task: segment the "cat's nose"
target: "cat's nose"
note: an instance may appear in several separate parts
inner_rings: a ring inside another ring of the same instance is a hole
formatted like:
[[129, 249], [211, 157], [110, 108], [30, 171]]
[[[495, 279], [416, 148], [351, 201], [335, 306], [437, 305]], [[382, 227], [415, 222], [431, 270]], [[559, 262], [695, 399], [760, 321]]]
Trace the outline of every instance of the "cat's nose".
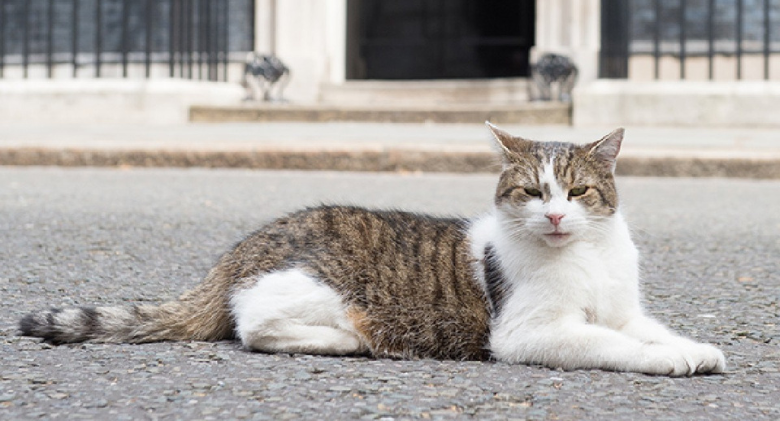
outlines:
[[554, 226], [558, 226], [559, 225], [561, 220], [566, 215], [562, 214], [554, 214], [550, 213], [552, 214], [545, 214], [546, 218], [548, 218], [550, 221]]

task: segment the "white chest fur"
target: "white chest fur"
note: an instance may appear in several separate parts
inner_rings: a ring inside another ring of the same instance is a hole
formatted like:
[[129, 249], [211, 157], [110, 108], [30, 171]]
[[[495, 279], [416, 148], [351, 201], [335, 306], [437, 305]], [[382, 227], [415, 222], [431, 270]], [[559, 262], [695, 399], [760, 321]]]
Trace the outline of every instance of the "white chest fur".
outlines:
[[503, 276], [507, 293], [501, 311], [493, 321], [491, 332], [491, 347], [511, 346], [513, 333], [528, 328], [554, 324], [562, 320], [579, 320], [583, 322], [618, 329], [632, 317], [641, 312], [638, 289], [637, 251], [631, 240], [627, 226], [619, 213], [613, 216], [596, 238], [578, 241], [561, 248], [552, 248], [537, 240], [513, 237], [507, 234], [508, 230], [503, 228], [500, 215], [493, 213], [474, 222], [470, 232], [472, 251], [477, 259], [482, 259], [486, 245], [490, 243], [494, 247]]

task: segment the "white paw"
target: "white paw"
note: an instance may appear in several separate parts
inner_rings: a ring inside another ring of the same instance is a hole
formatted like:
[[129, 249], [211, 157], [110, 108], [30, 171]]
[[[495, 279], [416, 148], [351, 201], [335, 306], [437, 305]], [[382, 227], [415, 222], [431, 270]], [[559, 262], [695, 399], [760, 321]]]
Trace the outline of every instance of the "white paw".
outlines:
[[682, 351], [690, 356], [695, 365], [695, 373], [702, 374], [716, 374], [723, 373], [726, 367], [724, 354], [712, 345], [692, 342], [682, 345]]
[[650, 374], [674, 376], [690, 376], [694, 374], [716, 374], [725, 372], [725, 358], [722, 352], [711, 345], [696, 343], [688, 340], [684, 340], [672, 345], [650, 344], [646, 346], [646, 357], [642, 371]]
[[692, 357], [677, 347], [668, 345], [654, 344], [647, 344], [644, 349], [644, 357], [639, 371], [649, 374], [670, 376], [674, 377], [689, 376], [695, 373], [696, 368], [696, 364]]

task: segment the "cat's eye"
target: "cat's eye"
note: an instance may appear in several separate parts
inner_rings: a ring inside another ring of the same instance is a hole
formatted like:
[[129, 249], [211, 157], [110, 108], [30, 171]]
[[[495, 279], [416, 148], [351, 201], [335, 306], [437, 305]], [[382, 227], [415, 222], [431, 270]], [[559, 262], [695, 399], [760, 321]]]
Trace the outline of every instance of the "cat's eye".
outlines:
[[570, 189], [569, 193], [569, 197], [575, 197], [580, 196], [584, 194], [588, 191], [588, 187], [586, 186], [579, 186], [581, 187], [577, 187]]
[[526, 187], [524, 190], [526, 194], [530, 195], [528, 196], [538, 197], [542, 197], [542, 193], [540, 190], [533, 188]]

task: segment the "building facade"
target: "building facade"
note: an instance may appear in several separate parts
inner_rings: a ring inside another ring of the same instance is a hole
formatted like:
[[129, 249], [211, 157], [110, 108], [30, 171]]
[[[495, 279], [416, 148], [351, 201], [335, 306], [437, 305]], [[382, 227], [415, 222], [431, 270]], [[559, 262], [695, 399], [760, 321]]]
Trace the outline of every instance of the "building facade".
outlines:
[[528, 65], [542, 52], [560, 53], [572, 57], [580, 69], [580, 81], [594, 80], [598, 75], [599, 33], [599, 0], [497, 0], [479, 1], [404, 0], [391, 2], [374, 0], [256, 0], [255, 47], [257, 51], [277, 55], [293, 70], [293, 76], [285, 95], [296, 101], [319, 101], [324, 86], [330, 88], [358, 80], [411, 80], [524, 78], [528, 76]]
[[[503, 0], [480, 1], [404, 0], [390, 2], [366, 0], [257, 0], [255, 50], [277, 54], [294, 72], [285, 96], [294, 101], [314, 102], [344, 97], [332, 94], [348, 88], [363, 79], [380, 79], [390, 81], [425, 79], [431, 87], [434, 79], [521, 80], [527, 76], [528, 64], [547, 52], [569, 56], [580, 69], [574, 103], [575, 125], [673, 125], [778, 126], [774, 114], [780, 105], [780, 2], [769, 0]], [[514, 95], [511, 100], [526, 100], [522, 95]]]
[[[164, 96], [176, 90], [162, 81], [188, 79], [230, 82], [231, 86], [220, 91], [226, 94], [192, 95], [212, 104], [238, 101], [245, 94], [236, 84], [241, 81], [248, 51], [278, 56], [292, 72], [283, 97], [291, 103], [341, 102], [434, 104], [429, 99], [517, 102], [528, 101], [526, 85], [530, 64], [547, 52], [571, 57], [579, 72], [574, 97], [574, 124], [663, 124], [780, 125], [770, 113], [780, 108], [780, 0], [235, 0], [0, 0], [0, 79], [10, 82], [22, 79], [57, 80], [41, 88], [57, 90], [69, 79], [81, 81], [100, 78], [104, 87], [120, 79], [147, 80], [142, 86], [163, 86]], [[5, 83], [6, 96], [29, 88]], [[349, 94], [373, 89], [377, 92], [372, 96]], [[413, 85], [411, 92], [396, 88]], [[188, 87], [190, 94], [201, 88]]]

